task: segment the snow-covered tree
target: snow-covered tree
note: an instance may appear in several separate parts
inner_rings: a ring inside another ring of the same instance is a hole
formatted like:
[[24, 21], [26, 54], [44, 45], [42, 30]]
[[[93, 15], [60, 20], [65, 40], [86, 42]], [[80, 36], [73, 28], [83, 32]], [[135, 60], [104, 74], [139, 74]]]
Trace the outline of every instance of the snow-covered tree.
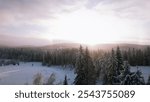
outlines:
[[85, 85], [86, 82], [85, 79], [84, 64], [84, 54], [82, 46], [80, 46], [76, 61], [75, 68], [75, 73], [77, 74], [74, 82], [75, 85]]
[[117, 69], [116, 70], [118, 75], [120, 75], [120, 74], [123, 69], [123, 60], [121, 52], [119, 47], [118, 45], [116, 52], [117, 65]]
[[124, 61], [124, 69], [121, 73], [120, 75], [121, 81], [121, 83], [119, 84], [126, 85], [130, 85], [131, 83], [131, 77], [130, 66], [128, 62], [129, 61]]
[[121, 84], [124, 85], [144, 85], [145, 83], [144, 79], [142, 75], [142, 72], [139, 70], [138, 70], [135, 72], [131, 72], [125, 69], [125, 70], [121, 77], [122, 79]]
[[142, 77], [142, 72], [139, 70], [138, 70], [131, 75], [132, 81], [132, 85], [144, 85], [145, 83], [143, 75]]
[[95, 84], [96, 80], [96, 77], [95, 68], [93, 64], [92, 58], [90, 56], [88, 48], [87, 47], [85, 51], [83, 51], [82, 46], [80, 46], [79, 51], [78, 57], [76, 61], [76, 73], [77, 75], [75, 79], [74, 84], [79, 85], [90, 85]]
[[49, 77], [47, 81], [46, 85], [53, 85], [56, 79], [56, 76], [53, 72]]
[[122, 56], [119, 48], [118, 46], [116, 53], [114, 53], [116, 52], [112, 49], [111, 53], [107, 59], [105, 63], [106, 64], [105, 69], [104, 81], [103, 79], [104, 83], [104, 84], [113, 85], [119, 85], [121, 83], [121, 79], [120, 75], [123, 69], [123, 67]]
[[88, 48], [86, 47], [84, 58], [84, 69], [85, 75], [86, 85], [90, 85], [95, 84], [96, 79], [96, 75], [95, 68], [93, 64], [92, 58], [90, 56]]
[[34, 76], [33, 85], [42, 85], [43, 83], [43, 79], [42, 81], [43, 77], [41, 73], [38, 73]]
[[128, 62], [129, 61], [124, 61], [124, 62], [123, 64], [122, 55], [120, 51], [119, 47], [118, 46], [115, 54], [115, 51], [112, 49], [110, 57], [108, 57], [106, 61], [102, 62], [101, 60], [101, 63], [103, 63], [108, 66], [104, 66], [104, 71], [103, 84], [112, 85], [121, 85], [119, 84], [126, 85], [141, 85], [145, 84], [144, 79], [140, 70], [138, 70], [135, 72], [130, 72], [130, 66]]
[[108, 61], [108, 69], [109, 67], [107, 74], [107, 79], [108, 77], [107, 81], [108, 79], [107, 84], [112, 85], [113, 84], [117, 84], [118, 83], [117, 76], [117, 61], [114, 50], [112, 48], [111, 54]]

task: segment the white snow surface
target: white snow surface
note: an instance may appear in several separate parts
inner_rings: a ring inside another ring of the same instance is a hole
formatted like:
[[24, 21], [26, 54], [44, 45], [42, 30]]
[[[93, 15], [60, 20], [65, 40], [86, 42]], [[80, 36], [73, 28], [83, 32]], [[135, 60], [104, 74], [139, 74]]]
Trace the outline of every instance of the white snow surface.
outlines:
[[16, 65], [0, 66], [0, 85], [19, 85], [30, 84], [30, 86], [33, 82], [33, 81], [35, 74], [40, 73], [42, 74], [43, 78], [43, 82], [47, 82], [46, 81], [51, 74], [54, 73], [56, 76], [56, 80], [54, 84], [63, 83], [65, 75], [67, 75], [68, 83], [69, 84], [73, 84], [73, 83], [75, 76], [73, 68], [68, 68], [70, 67], [65, 68], [61, 66], [50, 66], [52, 67], [42, 66], [43, 65], [39, 62], [20, 62], [20, 66]]
[[[39, 62], [20, 62], [20, 66], [16, 65], [0, 66], [0, 85], [19, 85], [30, 84], [30, 86], [33, 82], [34, 77], [37, 73], [41, 73], [43, 77], [43, 83], [45, 83], [50, 75], [53, 73], [56, 75], [56, 80], [54, 84], [57, 84], [61, 82], [61, 84], [63, 83], [65, 75], [67, 75], [68, 84], [73, 84], [74, 79], [76, 75], [74, 74], [74, 70], [73, 68], [58, 66], [50, 66], [52, 67], [42, 66], [43, 65]], [[146, 83], [148, 79], [148, 77], [150, 74], [150, 66], [138, 66], [138, 69], [142, 71], [145, 81]], [[131, 72], [135, 72], [137, 69], [137, 67], [133, 67], [132, 65], [131, 70]], [[100, 84], [102, 83], [98, 83], [96, 84]]]

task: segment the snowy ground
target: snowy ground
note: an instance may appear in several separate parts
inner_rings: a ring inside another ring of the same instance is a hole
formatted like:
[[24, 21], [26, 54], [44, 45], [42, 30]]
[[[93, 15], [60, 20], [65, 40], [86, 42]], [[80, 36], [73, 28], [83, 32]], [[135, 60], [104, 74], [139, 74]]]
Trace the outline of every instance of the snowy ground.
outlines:
[[137, 67], [132, 67], [131, 68], [131, 72], [133, 72], [137, 71], [137, 68], [139, 69], [138, 70], [141, 70], [144, 78], [146, 83], [150, 74], [150, 66], [139, 66]]
[[[64, 68], [60, 66], [52, 66], [50, 67], [42, 66], [41, 63], [35, 62], [30, 62], [26, 63], [22, 62], [19, 66], [17, 65], [0, 66], [0, 85], [22, 85], [28, 83], [26, 84], [31, 84], [33, 83], [34, 75], [38, 73], [40, 73], [44, 76], [43, 77], [45, 83], [46, 81], [50, 75], [50, 74], [54, 73], [56, 76], [56, 80], [55, 84], [60, 83], [58, 82], [63, 82], [65, 75], [67, 75], [68, 83], [71, 84], [73, 83], [75, 77], [74, 70], [70, 68]], [[33, 63], [33, 67], [32, 65]]]
[[[75, 77], [74, 70], [71, 68], [64, 68], [60, 66], [52, 66], [50, 67], [42, 66], [41, 63], [37, 62], [29, 62], [27, 63], [21, 62], [19, 66], [17, 65], [0, 66], [0, 85], [20, 85], [27, 84], [25, 83], [31, 84], [33, 83], [34, 75], [38, 73], [40, 73], [44, 76], [43, 77], [45, 83], [46, 81], [51, 74], [54, 73], [56, 76], [56, 80], [55, 84], [60, 83], [58, 82], [63, 82], [65, 75], [67, 75], [68, 83], [72, 85]], [[150, 67], [143, 66], [139, 66], [138, 69], [140, 69], [142, 71], [145, 81], [147, 82], [148, 77], [150, 74]], [[131, 71], [134, 72], [137, 70], [137, 67], [131, 67]], [[33, 67], [32, 65], [33, 63]], [[100, 84], [99, 82], [98, 84]]]

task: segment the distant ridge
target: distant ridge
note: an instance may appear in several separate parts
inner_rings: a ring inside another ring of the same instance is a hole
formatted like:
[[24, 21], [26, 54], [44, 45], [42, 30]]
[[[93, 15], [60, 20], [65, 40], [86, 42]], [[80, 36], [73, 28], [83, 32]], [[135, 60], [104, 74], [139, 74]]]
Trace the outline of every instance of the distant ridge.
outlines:
[[150, 48], [150, 45], [145, 45], [131, 44], [122, 43], [118, 44], [120, 43], [116, 44], [99, 44], [92, 46], [86, 45], [87, 44], [73, 43], [65, 42], [63, 43], [53, 43], [48, 45], [42, 46], [27, 45], [21, 46], [14, 46], [4, 45], [0, 45], [1, 49], [3, 47], [9, 47], [13, 48], [11, 47], [18, 48], [32, 48], [47, 49], [59, 49], [72, 48], [70, 49], [75, 48], [79, 48], [80, 44], [81, 45], [84, 47], [85, 47], [87, 46], [89, 49], [94, 50], [100, 49], [101, 50], [111, 50], [112, 48], [116, 49], [118, 45], [120, 48], [120, 49], [125, 50], [130, 48], [131, 50], [132, 48], [139, 49], [143, 49], [149, 46]]
[[118, 45], [122, 50], [130, 49], [128, 48], [133, 49], [131, 48], [139, 49], [143, 49], [149, 46], [150, 46], [150, 45], [144, 45], [134, 44], [120, 43], [121, 44], [117, 43], [119, 44], [99, 44], [94, 46], [94, 48], [99, 49], [105, 50], [109, 50], [113, 48], [115, 48], [113, 49], [117, 48]]

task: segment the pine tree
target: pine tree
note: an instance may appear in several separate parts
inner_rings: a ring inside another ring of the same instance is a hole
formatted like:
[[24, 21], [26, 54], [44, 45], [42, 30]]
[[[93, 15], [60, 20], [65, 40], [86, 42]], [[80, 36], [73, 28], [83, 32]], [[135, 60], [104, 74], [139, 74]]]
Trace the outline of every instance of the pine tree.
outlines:
[[[110, 82], [112, 82], [108, 77], [107, 73], [104, 73], [103, 80], [103, 85], [108, 85], [113, 83]], [[109, 77], [110, 77], [110, 76], [109, 75]]]
[[95, 84], [96, 79], [96, 75], [95, 68], [93, 64], [92, 58], [90, 56], [88, 48], [86, 47], [84, 59], [84, 70], [86, 77], [85, 75], [86, 85], [91, 85]]
[[144, 85], [145, 83], [143, 75], [142, 77], [142, 72], [139, 70], [138, 70], [134, 73], [133, 74], [131, 78], [132, 78], [132, 82], [131, 80], [132, 84], [133, 85]]
[[121, 80], [121, 83], [119, 84], [124, 85], [144, 85], [145, 83], [143, 75], [142, 77], [142, 72], [139, 70], [138, 70], [135, 72], [130, 72], [130, 66], [126, 60], [124, 63], [124, 69], [119, 76], [120, 76]]
[[117, 70], [116, 68], [117, 74], [117, 75], [121, 75], [120, 74], [123, 69], [123, 60], [121, 52], [119, 47], [118, 45], [116, 52], [117, 65]]
[[[117, 61], [114, 50], [112, 48], [110, 59], [109, 57], [109, 62], [108, 67], [109, 69], [107, 75], [108, 80], [107, 78], [107, 84], [105, 80], [105, 84], [111, 85], [117, 83], [116, 77], [117, 75], [117, 70], [116, 72], [117, 65]], [[105, 78], [106, 80], [106, 75]]]
[[75, 79], [74, 84], [79, 85], [92, 85], [96, 83], [96, 77], [95, 68], [93, 64], [92, 58], [90, 56], [88, 48], [86, 48], [85, 53], [83, 50], [81, 45], [80, 47], [78, 57], [76, 61], [76, 73], [77, 75]]
[[42, 65], [45, 66], [46, 65], [45, 56], [43, 53], [42, 60]]
[[67, 78], [66, 74], [65, 77], [63, 84], [64, 85], [68, 85]]
[[113, 85], [119, 85], [121, 83], [121, 79], [120, 74], [122, 73], [123, 69], [123, 60], [121, 52], [119, 47], [118, 46], [115, 54], [115, 52], [112, 48], [110, 59], [109, 57], [108, 63], [109, 62], [107, 66], [108, 66], [107, 79], [108, 77], [107, 81], [108, 79], [107, 83], [108, 85], [112, 84]]
[[126, 85], [130, 85], [131, 83], [131, 78], [130, 65], [129, 66], [128, 61], [124, 61], [124, 69], [120, 75], [121, 81], [121, 83], [119, 84]]
[[74, 84], [77, 85], [85, 85], [86, 83], [85, 78], [84, 65], [84, 55], [82, 46], [80, 46], [76, 61], [75, 68], [76, 68], [75, 71], [76, 75], [77, 74], [75, 78]]

